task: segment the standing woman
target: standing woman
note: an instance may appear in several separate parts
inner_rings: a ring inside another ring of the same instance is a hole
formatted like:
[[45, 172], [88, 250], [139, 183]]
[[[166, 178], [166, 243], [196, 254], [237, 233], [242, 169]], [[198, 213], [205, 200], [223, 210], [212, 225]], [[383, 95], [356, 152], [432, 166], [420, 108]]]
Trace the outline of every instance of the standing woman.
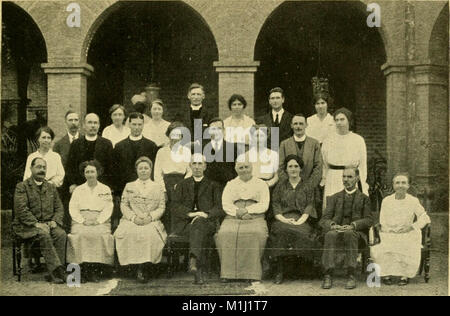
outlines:
[[49, 182], [54, 184], [56, 187], [60, 187], [63, 183], [64, 178], [65, 174], [60, 155], [52, 150], [52, 142], [54, 139], [55, 135], [52, 129], [46, 126], [38, 129], [36, 133], [36, 138], [38, 142], [39, 146], [36, 152], [29, 155], [26, 162], [25, 170], [23, 180], [25, 180], [31, 177], [31, 163], [36, 156], [45, 160], [47, 164], [47, 170], [45, 179]]
[[359, 188], [364, 194], [368, 195], [368, 184], [366, 183], [367, 175], [367, 156], [366, 145], [363, 137], [351, 131], [353, 124], [353, 116], [351, 111], [345, 108], [340, 108], [334, 113], [334, 117], [336, 124], [336, 129], [337, 133], [328, 136], [324, 141], [322, 146], [323, 166], [323, 175], [321, 185], [325, 184], [324, 195], [324, 206], [327, 197], [343, 190], [342, 174], [346, 166], [351, 166], [359, 168], [360, 178]]
[[121, 203], [121, 209], [123, 216], [115, 233], [116, 247], [120, 265], [137, 265], [137, 277], [138, 281], [144, 283], [148, 281], [151, 266], [160, 262], [162, 257], [162, 252], [165, 245], [167, 236], [164, 226], [160, 220], [165, 210], [165, 203], [164, 192], [162, 186], [150, 180], [152, 168], [152, 163], [150, 159], [144, 156], [137, 159], [135, 165], [138, 177], [137, 181], [127, 183], [123, 192]]
[[112, 124], [108, 126], [104, 129], [101, 136], [109, 140], [110, 140], [114, 148], [116, 144], [122, 140], [127, 138], [130, 134], [130, 127], [123, 125], [126, 117], [126, 113], [125, 109], [122, 105], [118, 104], [114, 104], [109, 111], [112, 120]]
[[67, 259], [68, 263], [82, 264], [82, 280], [87, 281], [98, 282], [99, 264], [113, 265], [114, 261], [114, 239], [111, 233], [110, 219], [113, 211], [113, 202], [110, 188], [97, 180], [102, 171], [100, 163], [95, 160], [91, 160], [81, 164], [80, 171], [86, 179], [86, 182], [75, 189], [72, 195], [69, 205], [69, 212], [72, 219], [72, 227], [71, 232], [68, 236]]
[[228, 106], [231, 112], [231, 116], [230, 116], [224, 120], [225, 134], [225, 141], [232, 143], [245, 143], [247, 146], [249, 143], [249, 136], [251, 127], [256, 124], [254, 120], [248, 116], [244, 114], [244, 110], [247, 105], [245, 98], [241, 95], [237, 94], [233, 94], [228, 101]]
[[151, 118], [148, 123], [144, 125], [143, 134], [144, 137], [151, 140], [160, 148], [169, 144], [169, 139], [166, 134], [167, 129], [171, 123], [162, 118], [164, 111], [164, 105], [161, 99], [155, 99], [151, 104], [150, 108], [150, 112]]
[[285, 159], [284, 168], [288, 178], [278, 183], [273, 194], [272, 205], [276, 221], [272, 224], [270, 235], [271, 255], [276, 264], [277, 271], [275, 279], [275, 284], [281, 284], [283, 280], [284, 258], [290, 256], [299, 256], [307, 261], [313, 263], [314, 259], [319, 259], [320, 253], [315, 249], [320, 249], [320, 245], [316, 242], [314, 229], [311, 223], [311, 219], [317, 219], [317, 214], [314, 205], [314, 188], [300, 177], [300, 172], [304, 165], [303, 160], [296, 155], [290, 155]]

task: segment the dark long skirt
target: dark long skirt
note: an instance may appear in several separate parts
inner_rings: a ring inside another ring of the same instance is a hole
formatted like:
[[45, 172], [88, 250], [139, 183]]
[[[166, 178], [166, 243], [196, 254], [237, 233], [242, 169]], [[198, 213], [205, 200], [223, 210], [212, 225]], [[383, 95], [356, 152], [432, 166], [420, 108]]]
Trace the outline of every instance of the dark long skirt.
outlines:
[[185, 176], [185, 174], [165, 174], [163, 177], [165, 185], [167, 197], [166, 206], [166, 210], [161, 220], [165, 226], [166, 230], [169, 234], [172, 232], [171, 217], [171, 202], [172, 202], [175, 190], [175, 186], [183, 180]]

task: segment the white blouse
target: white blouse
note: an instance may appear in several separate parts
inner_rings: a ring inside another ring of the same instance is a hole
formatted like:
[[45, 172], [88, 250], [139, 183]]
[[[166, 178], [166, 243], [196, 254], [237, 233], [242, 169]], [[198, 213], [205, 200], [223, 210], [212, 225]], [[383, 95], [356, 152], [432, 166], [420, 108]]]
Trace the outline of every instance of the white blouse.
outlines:
[[111, 217], [113, 210], [113, 202], [110, 188], [98, 181], [96, 186], [92, 190], [88, 185], [86, 181], [85, 183], [77, 187], [76, 188], [73, 193], [69, 205], [69, 212], [73, 221], [80, 224], [83, 224], [85, 220], [81, 213], [82, 210], [99, 211], [99, 215], [96, 221], [100, 224], [107, 222]]
[[44, 159], [47, 164], [46, 176], [45, 178], [48, 182], [53, 183], [56, 187], [60, 187], [63, 183], [64, 178], [65, 174], [64, 168], [59, 154], [50, 149], [44, 156], [38, 151], [35, 152], [29, 155], [26, 162], [25, 170], [23, 178], [24, 181], [32, 176], [31, 170], [31, 163], [33, 159], [38, 157]]
[[242, 159], [245, 159], [252, 163], [252, 175], [260, 179], [267, 180], [272, 179], [277, 172], [279, 167], [279, 157], [278, 153], [267, 148], [262, 150], [257, 149], [253, 147], [244, 155], [240, 155], [237, 159], [237, 161], [245, 161]]
[[152, 140], [158, 147], [168, 144], [169, 140], [169, 139], [166, 135], [167, 128], [168, 128], [170, 124], [171, 123], [165, 120], [161, 120], [158, 124], [152, 118], [148, 123], [144, 125], [143, 132], [143, 136], [148, 139]]
[[164, 175], [167, 174], [185, 174], [185, 178], [191, 177], [191, 170], [189, 166], [191, 159], [191, 152], [188, 147], [177, 145], [173, 147], [174, 151], [168, 146], [161, 148], [157, 153], [155, 161], [155, 165], [154, 178], [155, 182], [163, 187], [165, 192]]
[[327, 112], [327, 116], [321, 121], [317, 115], [317, 114], [311, 116], [307, 118], [307, 122], [306, 135], [315, 139], [322, 144], [327, 137], [332, 134], [336, 133], [336, 129], [335, 122], [333, 116], [328, 113]]
[[263, 214], [268, 210], [270, 199], [270, 192], [266, 183], [262, 180], [255, 177], [246, 182], [242, 181], [239, 177], [237, 177], [226, 184], [222, 197], [222, 202], [225, 213], [231, 216], [236, 216], [236, 212], [238, 207], [233, 204], [239, 200], [254, 200], [256, 203], [246, 208], [249, 214]]
[[233, 143], [242, 143], [249, 144], [250, 131], [251, 127], [255, 125], [255, 121], [247, 115], [243, 115], [243, 119], [237, 120], [230, 116], [224, 120], [225, 136], [225, 141]]
[[104, 129], [101, 136], [111, 141], [113, 148], [119, 142], [127, 138], [130, 134], [130, 129], [129, 127], [124, 125], [122, 131], [118, 130], [113, 124], [111, 124]]

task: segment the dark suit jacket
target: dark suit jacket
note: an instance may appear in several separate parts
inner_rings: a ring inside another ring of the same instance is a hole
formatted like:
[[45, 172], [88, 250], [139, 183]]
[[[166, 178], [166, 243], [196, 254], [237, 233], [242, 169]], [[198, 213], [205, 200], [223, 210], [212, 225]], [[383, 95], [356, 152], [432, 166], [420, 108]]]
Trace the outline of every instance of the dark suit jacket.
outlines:
[[[85, 136], [84, 135], [73, 141], [70, 148], [67, 164], [66, 177], [66, 183], [69, 188], [71, 184], [81, 185], [86, 181], [83, 175], [79, 171], [79, 166], [83, 161], [84, 155], [87, 149]], [[94, 154], [94, 158], [101, 164], [104, 170], [102, 175], [99, 177], [99, 181], [112, 188], [113, 180], [113, 149], [112, 144], [109, 140], [97, 135], [97, 137]]]
[[156, 155], [158, 148], [154, 142], [144, 137], [142, 138], [141, 145], [138, 149], [136, 156], [132, 149], [132, 141], [129, 137], [116, 144], [114, 148], [114, 171], [115, 175], [114, 188], [118, 193], [122, 192], [126, 184], [137, 179], [137, 175], [135, 167], [135, 163], [138, 158], [145, 156], [149, 158], [154, 165]]
[[[179, 121], [183, 123], [189, 130], [191, 134], [191, 141], [195, 140], [194, 139], [194, 127], [192, 123], [191, 116], [191, 107], [187, 105], [186, 110], [180, 112], [176, 117], [176, 121]], [[200, 117], [202, 120], [202, 135], [198, 135], [201, 139], [205, 130], [209, 125], [210, 120], [213, 118], [212, 115], [205, 105], [202, 105], [201, 114], [200, 112]]]
[[[293, 135], [293, 132], [291, 127], [291, 123], [293, 116], [293, 115], [285, 110], [284, 109], [284, 113], [281, 119], [279, 129], [279, 144]], [[269, 127], [269, 128], [274, 127], [272, 114], [272, 110], [270, 112], [263, 116], [256, 119], [256, 123], [259, 124], [263, 124]], [[268, 147], [270, 147], [270, 138], [268, 141]]]
[[[184, 231], [185, 227], [193, 220], [186, 214], [193, 212], [194, 200], [194, 181], [193, 177], [190, 177], [177, 184], [171, 209], [173, 215], [172, 218], [172, 232], [179, 234]], [[221, 186], [215, 182], [210, 180], [205, 176], [200, 184], [198, 194], [198, 205], [199, 211], [205, 212], [209, 215], [208, 220], [217, 222], [226, 215], [225, 214], [222, 208], [222, 199], [221, 201], [222, 191]]]
[[61, 158], [64, 169], [68, 168], [67, 167], [67, 163], [70, 147], [71, 145], [69, 137], [67, 133], [65, 133], [67, 134], [56, 142], [53, 148], [53, 151], [59, 154]]
[[57, 192], [56, 186], [46, 181], [43, 182], [41, 190], [39, 189], [32, 177], [31, 177], [26, 180], [17, 184], [14, 197], [14, 213], [13, 230], [15, 234], [24, 239], [30, 238], [36, 236], [39, 230], [34, 225], [39, 222], [46, 222], [55, 221], [59, 226], [63, 227], [63, 221], [64, 211], [63, 206]]
[[[320, 184], [322, 177], [322, 158], [321, 149], [320, 145], [318, 141], [312, 138], [307, 136], [305, 142], [303, 150], [303, 154], [302, 158], [304, 163], [304, 167], [301, 173], [302, 178], [311, 183], [312, 187], [316, 187]], [[286, 178], [287, 176], [283, 169], [284, 161], [287, 156], [292, 154], [299, 156], [300, 152], [298, 147], [293, 136], [286, 140], [281, 143], [279, 153], [279, 161], [280, 165], [279, 172], [279, 176], [282, 178]]]
[[367, 238], [365, 233], [373, 224], [373, 220], [371, 209], [370, 201], [368, 196], [358, 190], [354, 193], [356, 194], [353, 206], [351, 217], [348, 222], [344, 222], [344, 211], [343, 207], [344, 203], [345, 189], [327, 198], [327, 205], [323, 216], [319, 223], [325, 233], [329, 231], [332, 223], [339, 225], [347, 225], [354, 223], [357, 231], [361, 232], [366, 240]]
[[[211, 141], [204, 146], [204, 153], [207, 158], [207, 168], [205, 172], [205, 176], [209, 179], [218, 183], [224, 188], [227, 182], [238, 176], [235, 170], [235, 163], [237, 156], [238, 152], [238, 148], [237, 144], [229, 143], [224, 140], [222, 144], [221, 150], [215, 154], [214, 160], [212, 162], [213, 157], [207, 157], [211, 151], [212, 147]], [[227, 162], [227, 156], [230, 155], [229, 160], [232, 160]], [[230, 153], [230, 148], [233, 148], [233, 153]]]

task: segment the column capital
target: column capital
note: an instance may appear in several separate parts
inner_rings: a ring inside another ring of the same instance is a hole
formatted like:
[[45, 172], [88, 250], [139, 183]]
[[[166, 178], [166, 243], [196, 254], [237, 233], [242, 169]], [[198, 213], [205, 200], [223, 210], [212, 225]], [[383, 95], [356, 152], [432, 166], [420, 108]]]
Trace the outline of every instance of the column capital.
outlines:
[[385, 76], [387, 76], [392, 73], [405, 73], [407, 72], [407, 68], [408, 64], [409, 63], [400, 61], [398, 62], [390, 62], [386, 63], [381, 66], [381, 70], [382, 70]]
[[64, 63], [58, 62], [56, 63], [42, 63], [41, 66], [46, 74], [81, 74], [86, 76], [90, 76], [94, 71], [94, 67], [86, 63]]
[[257, 61], [239, 61], [235, 62], [231, 61], [215, 61], [212, 65], [216, 68], [216, 72], [221, 73], [255, 73], [261, 62]]

